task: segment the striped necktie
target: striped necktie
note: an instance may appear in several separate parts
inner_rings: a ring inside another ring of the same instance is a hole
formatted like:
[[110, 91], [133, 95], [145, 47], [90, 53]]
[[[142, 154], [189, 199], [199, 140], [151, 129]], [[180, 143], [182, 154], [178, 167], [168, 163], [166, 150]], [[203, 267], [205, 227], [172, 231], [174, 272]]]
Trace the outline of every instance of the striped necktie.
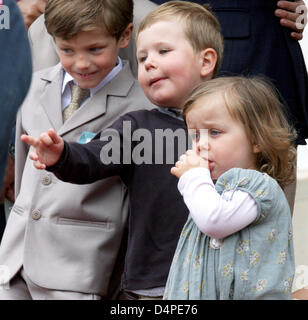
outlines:
[[83, 101], [90, 96], [90, 89], [85, 89], [81, 88], [77, 85], [76, 85], [72, 82], [69, 83], [71, 90], [71, 101], [69, 105], [62, 111], [63, 119], [64, 122], [70, 118], [73, 114], [80, 106]]

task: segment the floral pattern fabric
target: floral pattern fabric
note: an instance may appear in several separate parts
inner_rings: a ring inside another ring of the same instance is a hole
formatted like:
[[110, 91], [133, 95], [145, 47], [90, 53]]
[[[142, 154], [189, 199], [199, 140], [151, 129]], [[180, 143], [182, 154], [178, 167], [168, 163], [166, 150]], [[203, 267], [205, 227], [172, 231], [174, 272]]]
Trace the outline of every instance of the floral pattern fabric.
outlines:
[[215, 187], [218, 193], [224, 196], [224, 192], [240, 190], [247, 192], [255, 199], [258, 209], [258, 215], [255, 221], [243, 229], [223, 239], [213, 239], [200, 231], [190, 216], [183, 228], [170, 270], [163, 299], [181, 299], [185, 300], [198, 299], [213, 300], [220, 299], [290, 299], [292, 283], [294, 275], [294, 259], [291, 215], [288, 203], [282, 190], [275, 180], [263, 173], [253, 170], [234, 168], [223, 174], [217, 181]]

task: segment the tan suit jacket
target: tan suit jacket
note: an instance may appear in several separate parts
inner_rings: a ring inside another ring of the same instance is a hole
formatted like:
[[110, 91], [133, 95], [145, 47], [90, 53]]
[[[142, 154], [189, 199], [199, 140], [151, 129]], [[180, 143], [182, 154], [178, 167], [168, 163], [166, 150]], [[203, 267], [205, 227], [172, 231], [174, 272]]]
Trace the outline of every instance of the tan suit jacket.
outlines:
[[[48, 33], [45, 26], [44, 21], [44, 15], [42, 15], [30, 26], [28, 34], [32, 52], [33, 62], [33, 66], [34, 72], [54, 65], [58, 63], [59, 59], [56, 52], [56, 48], [54, 42], [52, 38]], [[130, 43], [127, 48], [120, 50], [120, 57], [129, 61], [134, 75], [137, 79], [137, 72], [138, 66], [136, 56], [135, 33], [137, 27], [142, 19], [146, 14], [158, 5], [148, 0], [134, 0], [134, 29], [132, 39]]]
[[16, 140], [16, 201], [10, 214], [0, 249], [0, 264], [9, 267], [11, 279], [23, 265], [25, 272], [34, 283], [44, 288], [91, 293], [106, 296], [112, 271], [113, 271], [128, 213], [128, 204], [126, 196], [126, 188], [117, 176], [86, 185], [76, 185], [60, 181], [51, 173], [35, 169], [32, 162], [28, 157], [28, 147], [18, 139], [23, 132], [37, 137], [44, 131], [53, 128], [67, 141], [77, 141], [84, 131], [95, 133], [114, 122], [120, 115], [133, 110], [154, 108], [146, 98], [130, 70], [128, 62], [124, 62], [123, 70], [110, 82], [92, 97], [63, 124], [61, 110], [62, 69], [60, 64], [35, 73], [29, 93], [18, 114]]

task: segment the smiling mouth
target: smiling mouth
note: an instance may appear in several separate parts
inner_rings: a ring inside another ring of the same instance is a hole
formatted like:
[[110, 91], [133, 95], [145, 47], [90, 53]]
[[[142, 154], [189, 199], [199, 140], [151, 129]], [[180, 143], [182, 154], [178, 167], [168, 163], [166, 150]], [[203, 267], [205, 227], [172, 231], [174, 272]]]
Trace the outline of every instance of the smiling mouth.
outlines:
[[78, 73], [77, 71], [77, 75], [81, 78], [84, 78], [85, 79], [90, 77], [94, 75], [95, 73], [96, 75], [96, 72], [86, 73]]
[[166, 79], [167, 78], [157, 78], [150, 80], [150, 86], [155, 85]]

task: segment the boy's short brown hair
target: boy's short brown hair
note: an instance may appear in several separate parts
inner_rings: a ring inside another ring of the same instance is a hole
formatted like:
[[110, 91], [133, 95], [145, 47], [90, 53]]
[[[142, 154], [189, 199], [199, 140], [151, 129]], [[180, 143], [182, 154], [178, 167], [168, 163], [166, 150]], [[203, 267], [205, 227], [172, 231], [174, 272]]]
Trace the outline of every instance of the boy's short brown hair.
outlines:
[[110, 34], [119, 40], [126, 27], [133, 21], [133, 0], [48, 0], [45, 12], [45, 23], [48, 33], [54, 37], [58, 37], [66, 40], [70, 39], [81, 31], [89, 31], [101, 27], [105, 27]]
[[184, 29], [187, 39], [191, 44], [194, 50], [198, 52], [208, 48], [213, 48], [217, 54], [217, 62], [213, 74], [214, 78], [217, 74], [223, 58], [223, 37], [220, 31], [220, 25], [214, 14], [210, 11], [210, 7], [207, 5], [202, 6], [198, 4], [185, 1], [170, 1], [159, 6], [148, 14], [140, 23], [136, 33], [136, 40], [140, 32], [149, 27], [158, 21], [167, 20], [171, 18], [176, 18], [184, 22]]

